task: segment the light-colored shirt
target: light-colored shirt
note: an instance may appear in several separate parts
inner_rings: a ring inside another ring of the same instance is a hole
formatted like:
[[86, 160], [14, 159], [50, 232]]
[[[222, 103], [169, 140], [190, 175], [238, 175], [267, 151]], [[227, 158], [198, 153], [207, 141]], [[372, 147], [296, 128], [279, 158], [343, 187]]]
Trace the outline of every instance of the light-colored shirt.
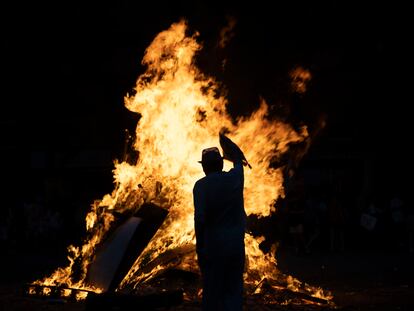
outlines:
[[195, 212], [194, 216], [197, 245], [197, 254], [209, 257], [215, 257], [244, 254], [244, 236], [246, 224], [246, 216], [244, 208], [243, 193], [244, 184], [243, 167], [242, 162], [237, 162], [229, 172], [222, 171], [209, 174], [196, 182], [193, 189], [193, 195]]

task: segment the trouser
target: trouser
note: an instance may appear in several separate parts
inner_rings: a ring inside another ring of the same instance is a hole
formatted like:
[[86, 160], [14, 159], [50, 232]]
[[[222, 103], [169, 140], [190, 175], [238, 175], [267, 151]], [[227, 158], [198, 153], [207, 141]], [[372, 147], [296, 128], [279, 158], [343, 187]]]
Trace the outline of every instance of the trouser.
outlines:
[[238, 311], [243, 309], [243, 275], [245, 258], [244, 254], [239, 254], [241, 255], [223, 256], [207, 259], [198, 257], [203, 280], [203, 286], [202, 309], [205, 311], [213, 311], [225, 310]]

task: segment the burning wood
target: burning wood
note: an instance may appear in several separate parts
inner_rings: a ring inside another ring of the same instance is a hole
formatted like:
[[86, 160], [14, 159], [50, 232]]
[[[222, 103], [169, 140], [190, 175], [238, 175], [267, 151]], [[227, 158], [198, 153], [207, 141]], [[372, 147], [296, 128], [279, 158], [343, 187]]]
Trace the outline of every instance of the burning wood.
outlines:
[[[87, 268], [87, 275], [84, 277], [86, 286], [82, 288], [72, 287], [68, 283], [44, 284], [35, 283], [30, 285], [27, 294], [37, 296], [46, 296], [51, 295], [63, 297], [71, 297], [72, 293], [77, 293], [77, 296], [84, 299], [90, 292], [114, 291], [122, 280], [134, 261], [146, 246], [165, 219], [168, 211], [153, 204], [144, 204], [134, 216], [130, 217], [125, 220], [126, 216], [120, 215], [116, 215], [117, 219], [112, 222], [112, 228], [107, 230], [104, 241], [96, 246], [96, 254], [94, 258]], [[77, 260], [71, 262], [72, 279], [76, 277], [83, 272], [82, 258], [78, 256]], [[99, 228], [99, 222], [96, 223]]]
[[97, 254], [88, 271], [87, 283], [95, 287], [104, 289], [102, 291], [114, 291], [130, 269], [133, 263], [143, 250], [162, 223], [169, 211], [151, 204], [145, 204], [137, 212], [120, 226], [117, 229], [103, 244]]
[[69, 301], [77, 301], [85, 299], [87, 295], [95, 292], [91, 291], [82, 289], [71, 288], [63, 286], [52, 286], [32, 284], [27, 284], [23, 290], [25, 295], [39, 297], [47, 297], [51, 299], [61, 299], [63, 298]]

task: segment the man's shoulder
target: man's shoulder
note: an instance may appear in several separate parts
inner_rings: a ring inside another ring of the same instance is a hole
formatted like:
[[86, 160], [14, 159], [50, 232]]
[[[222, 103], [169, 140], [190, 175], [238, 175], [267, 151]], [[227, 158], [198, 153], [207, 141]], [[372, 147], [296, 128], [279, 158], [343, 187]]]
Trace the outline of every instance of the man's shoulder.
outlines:
[[240, 178], [244, 178], [244, 174], [243, 165], [240, 163], [236, 163], [233, 168], [232, 168], [227, 172], [225, 172], [227, 177], [228, 175], [230, 178], [234, 178], [238, 179]]
[[220, 171], [222, 172], [213, 173], [205, 176], [197, 180], [194, 185], [194, 189], [209, 187], [209, 185], [214, 184], [215, 184], [220, 181], [220, 179], [227, 175], [224, 175], [228, 172]]
[[196, 181], [193, 188], [194, 189], [198, 188], [203, 186], [204, 183], [205, 185], [206, 179], [207, 176], [205, 176], [201, 178]]

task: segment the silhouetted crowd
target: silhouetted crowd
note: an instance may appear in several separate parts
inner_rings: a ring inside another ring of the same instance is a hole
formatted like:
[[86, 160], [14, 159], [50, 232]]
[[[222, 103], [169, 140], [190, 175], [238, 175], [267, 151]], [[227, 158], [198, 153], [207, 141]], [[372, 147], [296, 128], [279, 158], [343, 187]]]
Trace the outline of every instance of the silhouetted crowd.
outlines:
[[285, 198], [279, 203], [277, 215], [275, 219], [275, 230], [282, 246], [291, 250], [297, 254], [310, 254], [313, 250], [336, 252], [359, 250], [377, 250], [406, 252], [410, 254], [414, 253], [413, 241], [414, 225], [414, 216], [412, 203], [408, 199], [399, 189], [377, 196], [373, 194], [360, 197], [351, 195], [342, 190], [340, 183], [328, 185], [321, 187], [306, 187], [302, 179], [298, 178], [287, 192]]

